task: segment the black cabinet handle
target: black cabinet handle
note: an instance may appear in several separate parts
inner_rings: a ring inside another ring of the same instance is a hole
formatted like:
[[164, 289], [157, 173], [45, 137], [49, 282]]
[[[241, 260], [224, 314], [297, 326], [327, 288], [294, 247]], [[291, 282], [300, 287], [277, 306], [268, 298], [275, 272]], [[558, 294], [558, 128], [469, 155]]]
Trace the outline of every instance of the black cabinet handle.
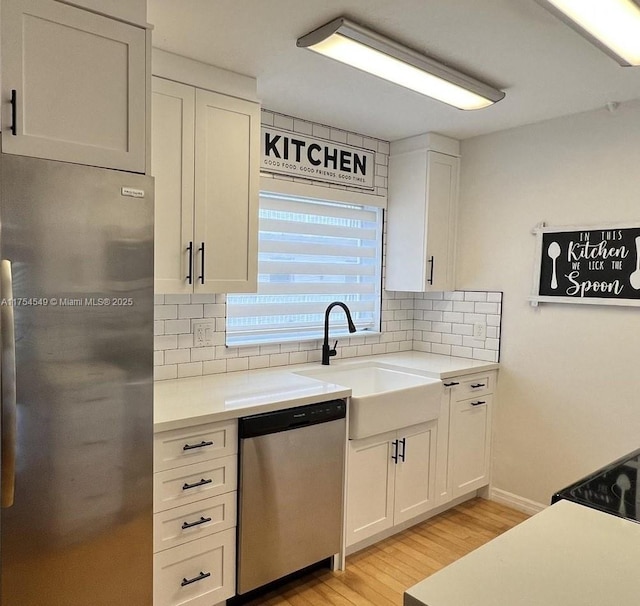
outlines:
[[448, 383], [444, 383], [443, 386], [446, 387], [450, 387], [454, 386], [459, 385], [459, 382], [452, 382]]
[[432, 256], [428, 259], [428, 263], [430, 264], [430, 276], [427, 281], [431, 286], [433, 284], [434, 268], [434, 264], [435, 264], [434, 260], [434, 256]]
[[204, 284], [205, 280], [204, 276], [205, 274], [205, 243], [203, 242], [202, 241], [201, 246], [198, 250], [201, 254], [201, 273], [199, 277], [200, 284]]
[[198, 576], [194, 577], [195, 578], [189, 579], [183, 578], [181, 585], [183, 587], [188, 585], [202, 580], [211, 576], [210, 572], [205, 573], [201, 571]]
[[473, 389], [477, 389], [478, 388], [485, 387], [486, 385], [481, 383], [477, 383], [479, 384], [471, 385], [472, 390]]
[[397, 464], [398, 460], [398, 440], [394, 440], [392, 443], [393, 447], [393, 453], [391, 457], [393, 461]]
[[184, 522], [182, 525], [182, 529], [184, 530], [212, 521], [212, 518], [209, 517], [207, 518], [201, 516], [200, 519], [194, 522]]
[[190, 241], [188, 247], [187, 245], [187, 250], [189, 254], [188, 267], [188, 274], [186, 278], [190, 286], [193, 282], [193, 243], [194, 242]]
[[399, 456], [403, 462], [405, 461], [406, 447], [406, 438], [403, 438], [403, 439], [399, 441], [402, 445], [402, 452]]
[[11, 130], [12, 135], [17, 136], [17, 91], [14, 89], [12, 89], [10, 98], [12, 119]]
[[200, 481], [192, 484], [185, 483], [183, 486], [183, 490], [186, 490], [197, 487], [212, 483], [214, 481], [211, 479], [201, 479]]
[[183, 447], [183, 451], [187, 451], [199, 448], [210, 446], [214, 444], [214, 442], [212, 441], [202, 441], [198, 444], [185, 444]]
[[474, 402], [471, 402], [470, 405], [473, 406], [477, 406], [481, 405], [486, 404], [486, 401], [478, 401]]

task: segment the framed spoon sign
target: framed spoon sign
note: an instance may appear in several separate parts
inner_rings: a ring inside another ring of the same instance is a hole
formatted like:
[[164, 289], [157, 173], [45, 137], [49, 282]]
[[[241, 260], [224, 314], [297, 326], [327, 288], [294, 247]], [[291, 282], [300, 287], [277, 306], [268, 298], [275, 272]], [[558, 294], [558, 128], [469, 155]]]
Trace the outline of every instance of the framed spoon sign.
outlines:
[[640, 222], [636, 224], [577, 227], [539, 227], [534, 230], [536, 237], [536, 262], [534, 274], [532, 295], [529, 299], [532, 305], [544, 302], [640, 306]]

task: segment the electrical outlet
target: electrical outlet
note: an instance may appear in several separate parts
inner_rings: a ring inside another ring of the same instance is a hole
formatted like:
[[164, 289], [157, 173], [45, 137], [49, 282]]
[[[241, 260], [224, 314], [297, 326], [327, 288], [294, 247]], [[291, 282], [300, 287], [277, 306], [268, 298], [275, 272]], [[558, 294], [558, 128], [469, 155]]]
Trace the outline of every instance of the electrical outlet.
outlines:
[[476, 322], [473, 326], [473, 337], [480, 340], [486, 340], [486, 323], [480, 322]]
[[215, 326], [213, 321], [209, 320], [192, 321], [194, 340], [194, 347], [198, 347], [213, 346], [213, 339], [215, 331]]

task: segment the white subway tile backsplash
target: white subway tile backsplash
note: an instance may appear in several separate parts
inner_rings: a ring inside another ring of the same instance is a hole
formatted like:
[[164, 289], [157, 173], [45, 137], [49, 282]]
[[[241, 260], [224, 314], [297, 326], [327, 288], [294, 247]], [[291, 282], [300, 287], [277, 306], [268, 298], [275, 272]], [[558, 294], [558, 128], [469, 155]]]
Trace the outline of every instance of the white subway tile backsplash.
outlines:
[[191, 361], [198, 361], [213, 360], [215, 357], [215, 347], [196, 347], [191, 349]]
[[191, 333], [191, 324], [189, 319], [185, 319], [183, 320], [169, 320], [165, 321], [165, 334], [170, 335], [186, 333]]
[[178, 309], [178, 305], [159, 304], [154, 305], [154, 320], [166, 320], [177, 319]]
[[177, 365], [164, 365], [160, 366], [156, 366], [154, 369], [154, 380], [164, 380], [173, 379], [177, 378]]
[[183, 304], [178, 306], [178, 316], [180, 319], [184, 319], [203, 318], [203, 304]]
[[472, 313], [475, 311], [475, 306], [474, 302], [460, 301], [455, 301], [453, 305], [453, 312]]
[[175, 349], [173, 350], [166, 350], [164, 353], [165, 360], [165, 364], [182, 364], [191, 361], [191, 350], [187, 349]]
[[451, 345], [447, 345], [443, 344], [433, 343], [432, 346], [431, 352], [435, 354], [446, 355], [451, 355]]
[[231, 358], [226, 361], [226, 371], [229, 372], [243, 371], [248, 370], [249, 366], [249, 357], [241, 357], [239, 358]]
[[191, 300], [191, 295], [187, 294], [165, 294], [164, 296], [165, 300], [165, 304], [189, 304]]
[[460, 346], [452, 346], [451, 351], [451, 355], [454, 356], [468, 358], [473, 358], [473, 349], [471, 348]]
[[164, 335], [162, 336], [156, 336], [154, 339], [154, 349], [157, 350], [177, 349], [177, 336], [173, 335]]
[[462, 313], [454, 312], [443, 312], [442, 320], [445, 322], [456, 323], [461, 323], [464, 321], [464, 317]]
[[488, 301], [487, 300], [487, 292], [468, 291], [470, 292], [465, 292], [464, 297], [464, 301], [484, 302]]
[[228, 366], [228, 360], [220, 359], [221, 360], [206, 361], [202, 362], [203, 375], [218, 374], [227, 372]]
[[202, 376], [203, 372], [202, 362], [190, 362], [192, 363], [180, 364], [178, 366], [178, 378], [183, 378], [197, 376]]
[[475, 313], [492, 314], [497, 314], [499, 311], [499, 303], [490, 303], [476, 302], [475, 305], [475, 310], [474, 308]]
[[452, 333], [462, 335], [472, 336], [473, 332], [473, 325], [469, 324], [452, 324]]
[[[360, 334], [340, 340], [337, 357], [346, 358], [413, 350], [493, 361], [498, 359], [500, 343], [500, 327], [502, 293], [457, 292], [449, 293], [413, 293], [384, 291], [383, 296], [382, 333], [371, 335]], [[213, 374], [320, 361], [321, 342], [317, 340], [307, 342], [275, 344], [237, 348], [225, 346], [226, 314], [225, 295], [164, 295], [155, 300], [165, 302], [156, 304], [154, 328], [156, 335], [154, 359], [156, 380], [203, 374]], [[191, 320], [200, 317], [210, 318], [214, 323], [213, 346], [194, 347]], [[476, 321], [487, 325], [487, 339], [483, 340], [473, 338], [473, 325]]]

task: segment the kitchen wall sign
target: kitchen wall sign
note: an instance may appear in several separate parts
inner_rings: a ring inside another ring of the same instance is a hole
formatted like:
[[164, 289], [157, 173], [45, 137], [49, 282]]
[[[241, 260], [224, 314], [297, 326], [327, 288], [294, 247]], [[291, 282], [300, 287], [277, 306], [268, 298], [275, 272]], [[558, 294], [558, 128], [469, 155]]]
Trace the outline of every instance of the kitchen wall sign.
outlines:
[[316, 181], [335, 183], [370, 190], [374, 189], [375, 151], [334, 142], [267, 126], [263, 126], [261, 131], [262, 143], [261, 171], [265, 172], [295, 176]]
[[533, 306], [541, 302], [553, 302], [610, 305], [640, 306], [640, 223], [632, 225], [575, 227], [539, 227], [534, 230], [537, 239], [533, 288], [533, 293], [530, 299]]

